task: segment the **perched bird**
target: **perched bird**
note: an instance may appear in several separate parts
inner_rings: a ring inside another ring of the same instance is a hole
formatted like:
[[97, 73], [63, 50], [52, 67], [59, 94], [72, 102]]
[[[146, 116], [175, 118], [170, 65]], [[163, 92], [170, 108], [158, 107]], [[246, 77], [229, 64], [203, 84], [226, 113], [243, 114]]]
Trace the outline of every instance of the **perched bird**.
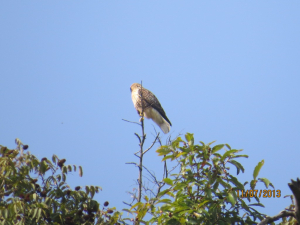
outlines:
[[144, 112], [144, 116], [149, 119], [152, 119], [161, 129], [165, 134], [169, 132], [170, 130], [170, 126], [172, 125], [170, 121], [167, 117], [165, 112], [160, 103], [154, 94], [137, 83], [133, 83], [130, 88], [131, 92], [131, 97], [135, 108], [140, 116], [142, 116], [142, 111]]

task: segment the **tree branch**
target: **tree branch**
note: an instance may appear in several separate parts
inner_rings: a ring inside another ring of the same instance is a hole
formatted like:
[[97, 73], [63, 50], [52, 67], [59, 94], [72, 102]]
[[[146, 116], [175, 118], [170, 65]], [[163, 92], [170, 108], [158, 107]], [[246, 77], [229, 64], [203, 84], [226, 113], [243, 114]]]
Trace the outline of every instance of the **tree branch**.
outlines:
[[292, 192], [295, 198], [295, 217], [300, 225], [300, 181], [298, 177], [296, 181], [292, 180], [291, 179], [291, 183], [288, 183], [288, 185]]
[[269, 224], [282, 218], [290, 216], [295, 217], [295, 213], [293, 212], [287, 211], [283, 210], [285, 211], [281, 211], [279, 214], [272, 217], [268, 217], [268, 216], [263, 220], [259, 223], [258, 224], [258, 225], [262, 225]]
[[158, 183], [158, 182], [155, 176], [156, 175], [153, 175], [144, 165], [143, 168], [147, 170], [147, 171], [151, 176], [155, 182], [157, 185]]
[[123, 119], [122, 120], [127, 122], [132, 123], [139, 125], [142, 125], [140, 123], [127, 120]]
[[132, 164], [138, 167], [140, 166], [136, 163], [134, 162], [129, 162], [124, 164]]
[[141, 121], [140, 119], [142, 130], [142, 139], [140, 143], [140, 154], [139, 171], [139, 176], [138, 183], [139, 181], [138, 198], [138, 202], [141, 202], [142, 192], [142, 178], [143, 160], [143, 147], [145, 140], [145, 136], [146, 138], [144, 131], [144, 110], [143, 91], [142, 80], [141, 83], [141, 93], [140, 91], [141, 97], [141, 105], [142, 109], [141, 116]]
[[140, 136], [136, 133], [134, 133], [139, 140], [140, 144], [142, 142]]
[[158, 138], [160, 133], [158, 133], [155, 139], [152, 144], [148, 149], [143, 152], [143, 155], [151, 149], [156, 142], [156, 141]]

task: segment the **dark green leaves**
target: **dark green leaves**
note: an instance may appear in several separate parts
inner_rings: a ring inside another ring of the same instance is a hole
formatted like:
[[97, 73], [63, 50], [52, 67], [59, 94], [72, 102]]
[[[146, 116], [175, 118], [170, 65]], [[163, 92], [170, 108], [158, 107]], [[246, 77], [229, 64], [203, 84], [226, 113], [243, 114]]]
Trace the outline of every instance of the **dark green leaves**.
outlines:
[[[101, 221], [110, 224], [115, 224], [120, 216], [118, 212], [114, 211], [113, 208], [109, 209], [110, 217], [106, 217], [104, 212], [99, 213], [99, 204], [93, 198], [95, 194], [99, 192], [100, 187], [96, 186], [84, 186], [75, 190], [69, 187], [66, 182], [68, 173], [76, 171], [76, 165], [65, 165], [66, 159], [60, 159], [54, 154], [51, 161], [45, 157], [40, 160], [29, 152], [22, 152], [24, 146], [20, 140], [16, 138], [17, 148], [13, 150], [8, 149], [0, 145], [0, 154], [3, 154], [0, 158], [0, 198], [2, 198], [0, 202], [0, 220], [1, 224], [26, 224], [44, 224], [94, 224], [93, 221]], [[81, 177], [82, 175], [82, 169], [79, 165], [79, 171]]]
[[237, 176], [241, 170], [244, 174], [244, 167], [238, 162], [234, 160], [229, 160], [231, 161], [227, 161], [232, 164], [236, 167], [237, 171]]

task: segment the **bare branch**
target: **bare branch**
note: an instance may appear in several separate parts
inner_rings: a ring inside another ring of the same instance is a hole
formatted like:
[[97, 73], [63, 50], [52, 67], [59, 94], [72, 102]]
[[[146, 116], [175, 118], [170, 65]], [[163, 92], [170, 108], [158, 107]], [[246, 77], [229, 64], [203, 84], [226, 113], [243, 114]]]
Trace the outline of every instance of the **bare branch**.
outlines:
[[132, 164], [138, 167], [140, 166], [136, 163], [134, 162], [129, 162], [124, 164]]
[[123, 121], [136, 124], [138, 125], [142, 125], [140, 123], [127, 120], [123, 119], [122, 118]]
[[170, 173], [177, 168], [180, 164], [178, 161], [178, 164], [172, 168], [169, 172]]
[[151, 176], [157, 185], [158, 184], [159, 184], [155, 176], [156, 175], [153, 175], [144, 165], [143, 168], [147, 170], [147, 171]]
[[150, 189], [147, 187], [147, 189], [144, 185], [143, 188], [145, 192], [149, 192], [154, 196], [155, 196], [154, 192]]
[[[168, 177], [168, 174], [167, 163], [168, 162], [164, 161], [164, 168], [163, 179]], [[158, 141], [160, 145], [161, 147], [162, 145], [162, 143], [160, 137], [158, 137]], [[156, 134], [159, 135], [159, 131], [158, 133], [153, 125]], [[169, 143], [170, 141], [170, 136], [169, 138]]]
[[151, 149], [156, 142], [156, 141], [158, 138], [160, 133], [158, 133], [155, 139], [152, 144], [148, 149], [143, 152], [143, 155]]
[[259, 223], [258, 224], [258, 225], [262, 225], [269, 224], [282, 218], [290, 216], [295, 217], [295, 213], [293, 212], [287, 211], [283, 210], [285, 211], [281, 211], [279, 214], [272, 217], [268, 217], [268, 216], [263, 220]]
[[[142, 111], [140, 117], [141, 115], [141, 121], [140, 119], [142, 130], [142, 140], [140, 142], [140, 155], [139, 160], [140, 158], [139, 167], [139, 181], [138, 198], [138, 202], [141, 202], [142, 194], [142, 179], [143, 159], [143, 147], [146, 137], [145, 133], [144, 132], [144, 110], [143, 91], [142, 80], [141, 83], [141, 93], [140, 91], [141, 97], [141, 103]], [[136, 223], [139, 224], [139, 223], [140, 222]]]
[[129, 203], [127, 203], [123, 201], [123, 204], [127, 205], [131, 207], [132, 205]]
[[139, 158], [140, 158], [140, 156], [136, 154], [140, 152], [139, 151], [133, 154], [135, 155], [135, 156]]
[[140, 136], [136, 133], [134, 133], [137, 137], [138, 138], [140, 143], [142, 142]]

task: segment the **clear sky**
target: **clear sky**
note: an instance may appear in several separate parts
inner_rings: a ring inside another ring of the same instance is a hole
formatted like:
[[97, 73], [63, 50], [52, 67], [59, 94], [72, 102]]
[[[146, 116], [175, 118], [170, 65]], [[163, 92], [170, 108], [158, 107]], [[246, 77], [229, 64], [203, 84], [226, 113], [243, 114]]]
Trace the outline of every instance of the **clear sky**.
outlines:
[[[159, 99], [172, 123], [171, 137], [188, 132], [195, 134], [195, 141], [229, 143], [233, 148], [242, 149], [250, 158], [239, 160], [245, 165], [246, 173], [240, 177], [242, 181], [251, 180], [254, 166], [264, 158], [265, 162], [259, 177], [268, 177], [277, 189], [282, 190], [282, 196], [291, 194], [287, 182], [300, 176], [299, 166], [300, 110], [299, 104], [300, 62], [300, 1], [170, 1], [53, 1], [0, 1], [0, 71], [1, 127], [0, 144], [15, 148], [14, 139], [19, 138], [28, 145], [31, 152], [39, 157], [51, 157], [53, 152], [71, 164], [83, 165], [84, 177], [80, 179], [76, 173], [70, 175], [69, 182], [72, 187], [79, 185], [100, 185], [103, 189], [96, 199], [100, 202], [108, 201], [119, 209], [125, 208], [121, 201], [130, 201], [130, 196], [125, 192], [133, 190], [138, 169], [124, 163], [138, 160], [132, 153], [138, 151], [138, 142], [133, 132], [140, 132], [138, 126], [125, 122], [121, 119], [139, 121], [131, 100], [129, 87], [132, 83], [143, 81], [143, 86], [151, 90]], [[276, 214], [290, 204], [289, 198], [261, 199], [266, 206], [262, 211], [270, 215]], [[146, 155], [145, 164], [159, 175], [163, 166], [154, 149]], [[146, 120], [146, 131], [148, 135], [147, 145], [151, 143], [154, 122]], [[169, 135], [163, 135], [164, 142]]]

